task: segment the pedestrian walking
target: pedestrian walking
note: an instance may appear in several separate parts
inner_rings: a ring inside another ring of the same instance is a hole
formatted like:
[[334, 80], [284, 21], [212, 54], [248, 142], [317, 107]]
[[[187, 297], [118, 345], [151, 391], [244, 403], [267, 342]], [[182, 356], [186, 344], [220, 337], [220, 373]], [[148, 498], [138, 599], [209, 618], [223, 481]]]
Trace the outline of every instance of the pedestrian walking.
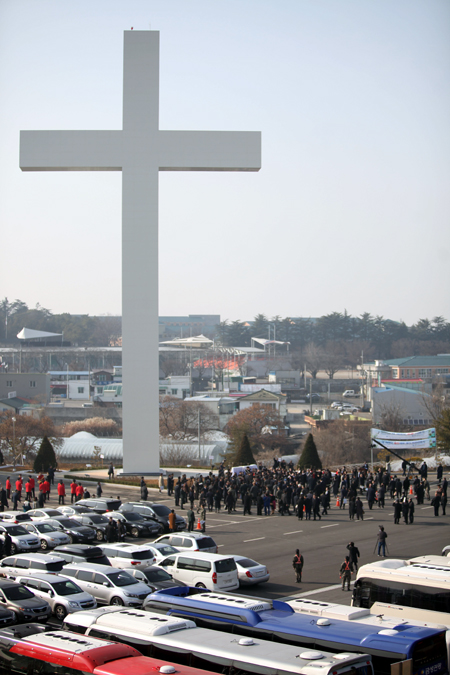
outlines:
[[140, 497], [141, 501], [147, 501], [148, 499], [148, 489], [143, 476], [141, 477], [140, 488]]
[[356, 572], [358, 569], [358, 559], [360, 555], [359, 549], [355, 546], [354, 542], [350, 542], [346, 547], [349, 552], [349, 557], [352, 564]]
[[14, 511], [18, 510], [18, 502], [20, 499], [20, 494], [19, 490], [16, 490], [12, 496], [13, 508]]
[[415, 506], [411, 496], [408, 503], [409, 515], [409, 520], [410, 524], [413, 524], [414, 520], [414, 514]]
[[345, 559], [341, 565], [340, 570], [340, 577], [342, 581], [342, 591], [346, 590], [345, 589], [345, 585], [347, 584], [347, 590], [350, 591], [351, 575], [353, 571], [353, 566], [349, 556], [346, 556]]
[[384, 525], [379, 525], [379, 530], [377, 536], [378, 556], [381, 557], [381, 552], [380, 554], [381, 549], [383, 551], [382, 556], [385, 557], [386, 549], [386, 540], [388, 535], [387, 534], [384, 529]]
[[8, 532], [5, 532], [3, 540], [3, 544], [4, 554], [6, 557], [11, 555], [12, 541], [12, 539]]
[[75, 500], [76, 502], [76, 495], [77, 483], [75, 479], [74, 479], [72, 483], [70, 484], [71, 494], [71, 502], [72, 504]]
[[394, 509], [394, 524], [399, 524], [401, 514], [402, 510], [402, 506], [399, 501], [398, 498], [394, 503], [393, 507]]
[[60, 480], [57, 487], [58, 497], [58, 504], [60, 505], [64, 505], [65, 490], [65, 486], [63, 481], [61, 478]]
[[9, 508], [8, 502], [7, 499], [7, 494], [5, 489], [0, 485], [0, 511], [3, 512], [4, 510]]
[[296, 576], [296, 583], [301, 583], [302, 579], [302, 572], [304, 563], [304, 559], [302, 555], [300, 553], [299, 549], [296, 549], [295, 555], [293, 559], [293, 566]]
[[188, 527], [188, 531], [191, 532], [194, 530], [195, 518], [195, 513], [194, 511], [191, 507], [187, 512], [186, 516], [187, 516]]
[[96, 495], [99, 499], [102, 495], [102, 491], [103, 492], [100, 481], [98, 481], [96, 488]]
[[164, 478], [162, 473], [160, 473], [158, 480], [159, 493], [161, 493], [164, 489]]
[[109, 480], [112, 480], [114, 477], [114, 467], [112, 462], [111, 462], [108, 469], [108, 476]]

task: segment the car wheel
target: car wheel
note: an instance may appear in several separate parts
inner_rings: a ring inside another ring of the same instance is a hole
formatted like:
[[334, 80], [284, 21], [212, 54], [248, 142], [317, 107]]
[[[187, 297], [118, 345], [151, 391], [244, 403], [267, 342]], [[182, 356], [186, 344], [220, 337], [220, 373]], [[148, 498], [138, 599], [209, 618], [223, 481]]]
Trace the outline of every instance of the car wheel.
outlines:
[[139, 537], [139, 530], [137, 528], [133, 527], [131, 530], [131, 533], [132, 537], [137, 538]]
[[58, 620], [63, 621], [67, 613], [66, 609], [61, 605], [57, 605], [54, 611], [55, 615]]
[[110, 605], [123, 606], [124, 604], [123, 600], [119, 597], [116, 596], [112, 598], [110, 602]]
[[197, 582], [196, 587], [201, 588], [206, 588], [206, 586], [202, 583], [198, 583]]
[[43, 550], [47, 550], [48, 548], [48, 543], [45, 539], [41, 539], [41, 549]]
[[11, 545], [11, 554], [16, 554], [17, 552], [17, 547], [13, 542]]
[[104, 537], [104, 535], [102, 531], [101, 530], [97, 530], [96, 533], [96, 540], [99, 541], [103, 541]]

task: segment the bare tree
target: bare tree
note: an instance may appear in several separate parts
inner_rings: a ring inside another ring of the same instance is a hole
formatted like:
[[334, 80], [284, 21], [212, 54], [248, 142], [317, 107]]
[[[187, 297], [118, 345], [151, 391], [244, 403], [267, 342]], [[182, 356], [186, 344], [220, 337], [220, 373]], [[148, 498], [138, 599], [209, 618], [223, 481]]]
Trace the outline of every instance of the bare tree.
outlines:
[[312, 378], [316, 379], [317, 374], [323, 366], [323, 352], [321, 348], [311, 342], [307, 346], [305, 350], [305, 360], [306, 370], [310, 373]]
[[400, 405], [393, 403], [389, 404], [384, 404], [380, 405], [380, 421], [379, 425], [383, 430], [393, 432], [400, 432], [409, 430], [409, 425], [405, 425], [403, 421], [405, 417], [405, 413], [403, 409]]

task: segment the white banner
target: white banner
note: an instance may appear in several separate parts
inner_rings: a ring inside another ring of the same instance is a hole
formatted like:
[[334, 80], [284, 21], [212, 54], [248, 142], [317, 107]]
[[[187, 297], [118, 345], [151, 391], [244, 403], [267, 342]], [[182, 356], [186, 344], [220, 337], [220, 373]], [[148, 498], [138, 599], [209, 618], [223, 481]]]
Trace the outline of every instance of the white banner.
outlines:
[[402, 450], [411, 449], [428, 449], [436, 447], [436, 433], [435, 428], [431, 428], [415, 432], [404, 433], [390, 432], [372, 428], [371, 431], [371, 437], [381, 442], [386, 448]]

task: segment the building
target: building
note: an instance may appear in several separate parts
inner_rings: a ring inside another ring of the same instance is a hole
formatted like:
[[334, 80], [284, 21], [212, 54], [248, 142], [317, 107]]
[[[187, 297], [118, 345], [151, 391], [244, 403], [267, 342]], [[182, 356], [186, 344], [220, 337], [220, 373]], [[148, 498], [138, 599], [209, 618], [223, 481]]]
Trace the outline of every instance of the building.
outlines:
[[0, 399], [17, 398], [21, 398], [31, 400], [36, 403], [46, 404], [50, 401], [51, 385], [50, 373], [38, 373], [34, 372], [28, 373], [18, 373], [2, 372], [0, 375]]
[[387, 385], [380, 387], [373, 387], [371, 391], [372, 403], [372, 418], [374, 426], [378, 426], [382, 420], [383, 412], [387, 409], [391, 408], [398, 411], [402, 417], [403, 424], [411, 426], [433, 426], [433, 422], [427, 409], [425, 401], [428, 394], [413, 389], [409, 389], [392, 385]]
[[180, 338], [203, 334], [211, 339], [215, 337], [218, 325], [220, 324], [220, 315], [191, 315], [187, 316], [159, 316], [159, 339], [162, 340], [174, 338]]
[[363, 365], [363, 369], [370, 377], [373, 382], [379, 382], [386, 379], [409, 380], [430, 380], [438, 376], [450, 374], [450, 354], [439, 354], [435, 356], [413, 356], [372, 362]]

